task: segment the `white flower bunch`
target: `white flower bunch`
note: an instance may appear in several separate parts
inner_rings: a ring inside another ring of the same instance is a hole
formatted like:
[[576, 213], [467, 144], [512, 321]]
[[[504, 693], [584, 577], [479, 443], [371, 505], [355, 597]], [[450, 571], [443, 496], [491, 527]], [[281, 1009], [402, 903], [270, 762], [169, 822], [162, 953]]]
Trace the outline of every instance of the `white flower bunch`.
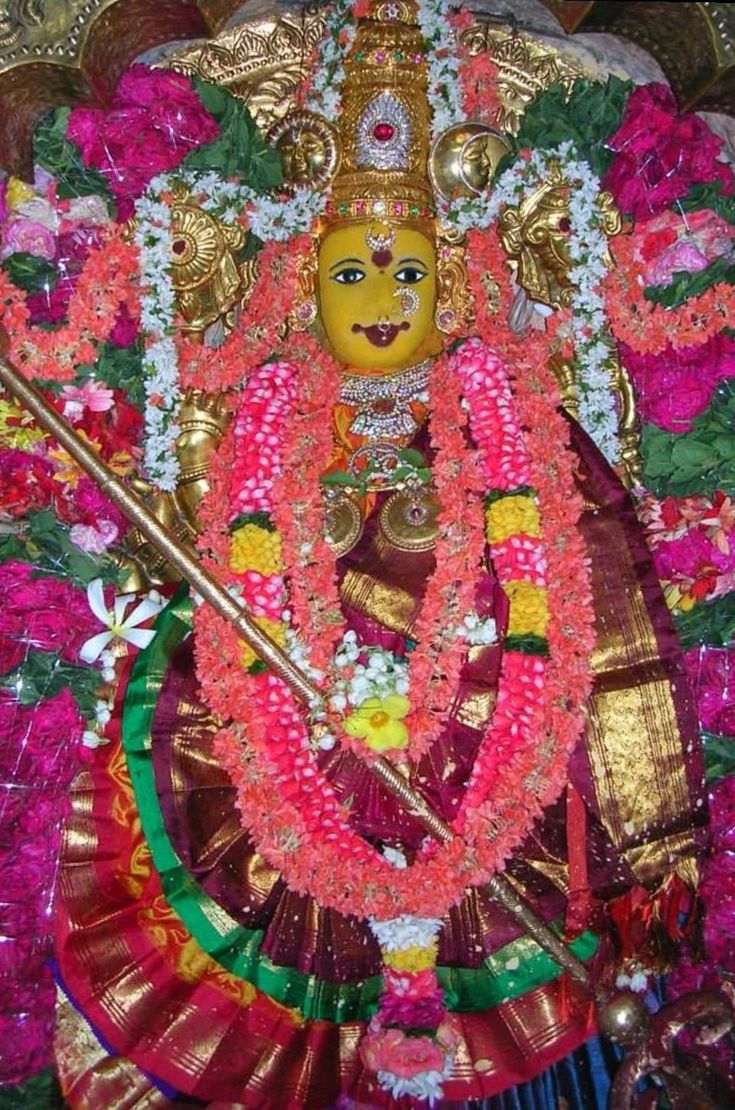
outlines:
[[[456, 34], [448, 18], [451, 7], [445, 0], [419, 0], [417, 17], [419, 26], [427, 45], [428, 81], [428, 97], [432, 110], [432, 136], [434, 140], [450, 127], [464, 120], [458, 58], [455, 50]], [[443, 49], [441, 58], [436, 54], [436, 47], [441, 45]]]
[[164, 491], [175, 490], [179, 474], [179, 466], [175, 446], [180, 430], [177, 420], [180, 403], [180, 392], [177, 353], [171, 334], [174, 325], [175, 295], [169, 272], [171, 256], [171, 215], [169, 207], [158, 198], [168, 185], [166, 177], [155, 177], [150, 183], [148, 190], [136, 203], [137, 224], [134, 238], [140, 253], [141, 285], [142, 289], [141, 318], [145, 351], [143, 361], [144, 386], [146, 397], [144, 412], [145, 432], [144, 466], [147, 476]]
[[215, 172], [201, 173], [188, 172], [176, 176], [186, 184], [192, 192], [201, 197], [201, 207], [206, 211], [217, 215], [226, 222], [234, 223], [241, 212], [246, 212], [250, 231], [264, 242], [272, 240], [283, 242], [308, 230], [327, 204], [327, 195], [302, 187], [291, 197], [258, 194], [250, 187], [226, 180]]
[[352, 0], [337, 0], [326, 19], [325, 31], [317, 49], [317, 61], [314, 68], [312, 81], [306, 103], [308, 109], [331, 121], [336, 121], [341, 105], [341, 87], [345, 79], [343, 60], [352, 45], [356, 32], [356, 23], [351, 12]]
[[[407, 695], [409, 688], [407, 661], [396, 658], [392, 653], [379, 647], [365, 647], [360, 644], [354, 631], [348, 630], [338, 646], [334, 656], [335, 667], [346, 672], [344, 677], [338, 677], [334, 684], [329, 701], [331, 707], [340, 713], [349, 706], [358, 707], [369, 698], [384, 698], [394, 694]], [[357, 662], [361, 655], [366, 657], [366, 663]]]
[[390, 952], [401, 951], [414, 947], [425, 948], [434, 943], [442, 926], [441, 919], [425, 918], [404, 914], [396, 918], [380, 921], [374, 918], [369, 919], [370, 928], [382, 950]]
[[456, 637], [464, 640], [469, 646], [487, 646], [497, 642], [497, 628], [495, 620], [491, 618], [481, 619], [476, 613], [472, 612], [465, 616], [461, 624], [456, 631]]
[[376, 1072], [379, 1085], [385, 1090], [393, 1095], [396, 1099], [407, 1096], [417, 1100], [426, 1101], [431, 1108], [443, 1097], [443, 1081], [450, 1076], [454, 1062], [454, 1053], [445, 1055], [445, 1065], [443, 1071], [429, 1071], [420, 1073], [410, 1078], [404, 1078], [385, 1071]]

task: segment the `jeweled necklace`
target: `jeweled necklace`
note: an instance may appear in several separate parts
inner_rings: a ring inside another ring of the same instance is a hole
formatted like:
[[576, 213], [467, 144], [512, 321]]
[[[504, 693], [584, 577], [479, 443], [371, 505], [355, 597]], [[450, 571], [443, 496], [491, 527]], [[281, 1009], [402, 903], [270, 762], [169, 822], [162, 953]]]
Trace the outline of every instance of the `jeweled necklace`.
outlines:
[[355, 374], [344, 374], [338, 398], [341, 403], [357, 408], [357, 412], [348, 430], [353, 434], [378, 439], [391, 439], [415, 435], [419, 426], [409, 406], [423, 399], [428, 386], [433, 358], [427, 358], [417, 365], [393, 374], [374, 377]]

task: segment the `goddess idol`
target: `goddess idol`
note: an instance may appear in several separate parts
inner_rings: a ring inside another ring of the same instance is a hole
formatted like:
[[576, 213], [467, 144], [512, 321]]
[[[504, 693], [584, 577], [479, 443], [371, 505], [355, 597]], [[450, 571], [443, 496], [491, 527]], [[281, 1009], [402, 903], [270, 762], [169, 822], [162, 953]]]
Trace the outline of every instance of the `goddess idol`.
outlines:
[[[123, 1106], [132, 1090], [147, 1104], [300, 1108], [458, 1105], [600, 1106], [617, 1053], [597, 1037], [597, 1009], [589, 985], [564, 970], [496, 896], [498, 876], [577, 958], [604, 997], [634, 964], [661, 967], [695, 883], [702, 819], [696, 724], [673, 630], [627, 495], [612, 469], [578, 424], [562, 412], [550, 359], [563, 360], [565, 337], [549, 319], [545, 332], [508, 323], [519, 302], [493, 221], [466, 233], [447, 216], [458, 197], [492, 206], [487, 173], [506, 147], [490, 126], [457, 122], [440, 135], [426, 43], [412, 0], [369, 3], [346, 56], [338, 121], [307, 111], [288, 116], [271, 131], [297, 196], [321, 195], [312, 229], [273, 261], [264, 250], [260, 280], [238, 325], [258, 341], [258, 317], [291, 274], [295, 296], [270, 358], [245, 373], [199, 509], [201, 559], [320, 692], [307, 706], [222, 618], [178, 592], [123, 685], [122, 740], [84, 776], [67, 844], [58, 931], [59, 977], [74, 1005], [63, 1007], [56, 1051], [71, 1106]], [[429, 836], [416, 796], [447, 836]]]

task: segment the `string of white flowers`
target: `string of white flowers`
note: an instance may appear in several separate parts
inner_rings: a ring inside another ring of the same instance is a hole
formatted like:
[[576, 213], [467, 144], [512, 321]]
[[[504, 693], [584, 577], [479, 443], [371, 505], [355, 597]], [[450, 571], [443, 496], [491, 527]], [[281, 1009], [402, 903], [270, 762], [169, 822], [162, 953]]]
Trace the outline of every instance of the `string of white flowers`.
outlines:
[[169, 271], [171, 255], [171, 215], [169, 206], [159, 198], [167, 185], [166, 177], [156, 177], [151, 181], [147, 193], [136, 202], [137, 223], [135, 237], [140, 256], [140, 282], [143, 289], [140, 320], [144, 341], [143, 376], [146, 399], [144, 409], [145, 440], [144, 467], [147, 477], [164, 491], [174, 491], [179, 475], [179, 464], [175, 448], [180, 429], [177, 421], [180, 402], [180, 393], [177, 351], [172, 337], [175, 309], [175, 294]]
[[462, 106], [462, 92], [459, 77], [460, 66], [456, 51], [456, 33], [449, 20], [451, 5], [444, 0], [418, 0], [417, 21], [426, 43], [428, 76], [428, 97], [432, 110], [432, 139], [436, 140], [448, 128], [466, 119]]
[[326, 208], [327, 194], [306, 188], [298, 189], [293, 196], [283, 197], [260, 194], [248, 186], [224, 179], [214, 171], [203, 173], [186, 172], [172, 175], [185, 183], [198, 198], [201, 206], [204, 210], [221, 218], [223, 222], [234, 224], [245, 212], [249, 228], [255, 236], [265, 242], [272, 240], [284, 242], [310, 229], [315, 219]]
[[341, 104], [341, 87], [345, 79], [343, 60], [352, 45], [356, 32], [356, 23], [351, 10], [353, 0], [337, 0], [326, 19], [325, 31], [317, 47], [317, 58], [314, 66], [312, 79], [306, 101], [306, 108], [334, 122], [339, 115]]
[[414, 947], [425, 948], [433, 944], [438, 936], [442, 923], [441, 919], [424, 918], [405, 914], [395, 918], [381, 921], [374, 918], [369, 918], [369, 925], [382, 950], [390, 952], [400, 951]]
[[521, 160], [502, 174], [496, 183], [477, 198], [461, 198], [446, 206], [443, 215], [459, 230], [465, 232], [473, 228], [487, 228], [496, 220], [504, 206], [517, 206], [548, 179], [553, 163], [558, 164], [569, 187], [570, 234], [566, 244], [573, 264], [568, 275], [574, 289], [572, 300], [572, 326], [575, 346], [576, 384], [579, 401], [579, 421], [609, 461], [614, 464], [619, 458], [617, 416], [611, 384], [610, 370], [613, 362], [614, 346], [609, 332], [600, 285], [606, 271], [607, 238], [603, 227], [603, 215], [598, 203], [600, 182], [587, 163], [577, 157], [572, 142], [563, 142], [554, 150], [533, 152], [528, 159]]

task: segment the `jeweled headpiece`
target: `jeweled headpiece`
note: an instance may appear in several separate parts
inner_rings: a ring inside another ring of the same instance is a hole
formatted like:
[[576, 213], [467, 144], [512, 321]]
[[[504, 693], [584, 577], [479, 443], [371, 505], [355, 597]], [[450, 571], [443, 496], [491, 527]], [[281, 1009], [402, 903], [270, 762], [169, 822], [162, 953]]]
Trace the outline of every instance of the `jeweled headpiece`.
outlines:
[[332, 194], [326, 215], [328, 222], [375, 217], [402, 223], [425, 222], [435, 215], [434, 194], [428, 175], [429, 139], [431, 131], [427, 73], [423, 37], [417, 23], [417, 5], [411, 0], [382, 0], [371, 5], [368, 19], [359, 23], [355, 40], [344, 64], [346, 76], [342, 89], [342, 111], [339, 123], [341, 162], [332, 183]]

